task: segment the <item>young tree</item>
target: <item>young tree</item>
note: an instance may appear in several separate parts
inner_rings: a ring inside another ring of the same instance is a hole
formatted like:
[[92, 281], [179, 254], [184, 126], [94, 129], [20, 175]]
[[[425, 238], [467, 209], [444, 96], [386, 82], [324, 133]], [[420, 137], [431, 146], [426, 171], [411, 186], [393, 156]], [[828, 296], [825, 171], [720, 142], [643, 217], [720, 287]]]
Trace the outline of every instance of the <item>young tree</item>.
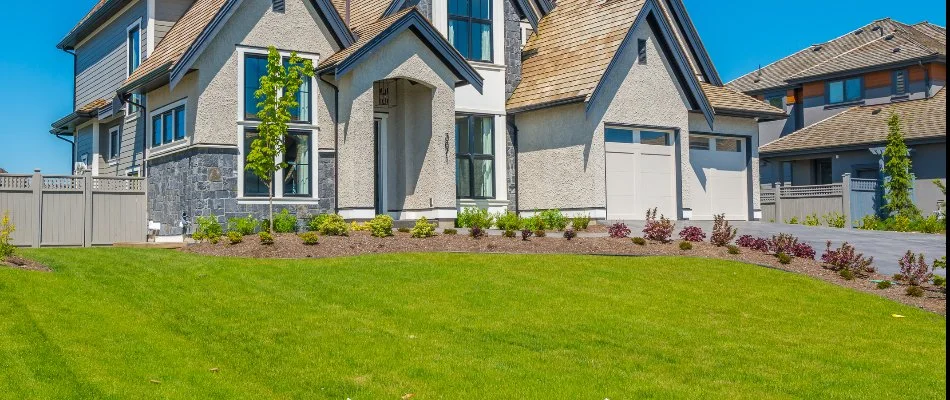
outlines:
[[[267, 68], [267, 74], [260, 78], [260, 87], [255, 93], [255, 97], [262, 100], [258, 103], [259, 111], [257, 115], [260, 120], [259, 133], [256, 139], [252, 141], [246, 162], [245, 169], [252, 172], [264, 182], [268, 189], [269, 211], [269, 220], [273, 225], [273, 181], [275, 173], [279, 170], [286, 167], [286, 163], [280, 161], [285, 150], [285, 139], [288, 129], [288, 123], [291, 119], [291, 110], [298, 106], [297, 95], [305, 77], [313, 77], [314, 71], [312, 61], [300, 58], [295, 52], [291, 54], [286, 68], [279, 53], [273, 45], [269, 50]], [[267, 226], [268, 231], [272, 232], [272, 226]]]
[[884, 184], [886, 190], [885, 199], [887, 208], [890, 212], [907, 217], [919, 216], [919, 211], [911, 199], [911, 193], [913, 182], [911, 171], [911, 162], [900, 124], [900, 118], [896, 113], [892, 113], [888, 120], [888, 129], [887, 142], [884, 152], [885, 163], [884, 172], [889, 180]]

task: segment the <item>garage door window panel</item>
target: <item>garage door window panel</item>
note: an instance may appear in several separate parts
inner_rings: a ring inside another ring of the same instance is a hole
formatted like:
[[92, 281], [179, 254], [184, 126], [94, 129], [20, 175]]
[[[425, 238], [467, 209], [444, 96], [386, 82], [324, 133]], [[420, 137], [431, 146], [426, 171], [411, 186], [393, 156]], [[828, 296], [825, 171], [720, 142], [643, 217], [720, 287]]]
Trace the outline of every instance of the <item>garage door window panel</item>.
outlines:
[[716, 151], [723, 152], [742, 152], [740, 139], [715, 139], [716, 147]]
[[710, 138], [703, 136], [693, 136], [691, 135], [689, 139], [689, 145], [691, 150], [711, 150]]

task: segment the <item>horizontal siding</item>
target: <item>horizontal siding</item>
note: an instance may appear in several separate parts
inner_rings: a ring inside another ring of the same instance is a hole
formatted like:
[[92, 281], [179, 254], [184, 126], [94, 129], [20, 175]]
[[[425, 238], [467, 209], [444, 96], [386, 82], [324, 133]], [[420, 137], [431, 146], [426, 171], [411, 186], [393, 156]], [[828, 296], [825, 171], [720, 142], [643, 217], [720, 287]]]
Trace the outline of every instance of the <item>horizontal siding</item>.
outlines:
[[102, 98], [111, 99], [127, 77], [126, 40], [127, 27], [140, 18], [142, 19], [142, 38], [141, 42], [143, 61], [147, 54], [147, 31], [146, 2], [141, 0], [116, 19], [108, 26], [99, 32], [76, 49], [76, 108], [80, 107], [94, 100]]
[[77, 156], [76, 161], [79, 162], [83, 154], [87, 154], [87, 161], [91, 167], [91, 164], [93, 151], [92, 150], [92, 136], [93, 128], [91, 125], [80, 129], [77, 134], [76, 144], [77, 148]]
[[130, 118], [120, 117], [114, 122], [107, 125], [102, 125], [100, 147], [102, 156], [106, 155], [108, 150], [108, 129], [122, 123], [120, 143], [120, 150], [116, 165], [111, 165], [101, 157], [99, 174], [110, 176], [126, 176], [129, 169], [140, 165], [142, 158], [144, 123], [145, 118], [139, 117], [135, 118]]
[[168, 31], [184, 14], [191, 6], [195, 0], [166, 0], [156, 3], [155, 18], [155, 22], [154, 26], [155, 32], [155, 42], [158, 43], [162, 40]]

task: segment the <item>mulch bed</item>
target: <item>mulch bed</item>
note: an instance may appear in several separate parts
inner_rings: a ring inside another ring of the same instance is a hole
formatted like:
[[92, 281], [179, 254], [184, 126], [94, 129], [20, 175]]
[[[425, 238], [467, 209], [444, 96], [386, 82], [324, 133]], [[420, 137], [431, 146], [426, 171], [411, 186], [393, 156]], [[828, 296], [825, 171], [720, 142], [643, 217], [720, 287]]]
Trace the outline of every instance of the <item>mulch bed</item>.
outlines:
[[946, 316], [946, 294], [933, 286], [925, 286], [925, 296], [917, 298], [905, 295], [906, 286], [897, 284], [887, 289], [877, 289], [873, 280], [886, 280], [891, 278], [878, 274], [850, 281], [842, 279], [836, 272], [823, 268], [818, 260], [794, 259], [790, 264], [782, 265], [775, 257], [761, 252], [743, 248], [741, 254], [731, 256], [725, 247], [717, 247], [707, 243], [694, 243], [692, 250], [685, 251], [679, 250], [678, 241], [664, 244], [651, 242], [643, 246], [636, 245], [629, 239], [597, 238], [576, 238], [569, 241], [564, 239], [559, 232], [551, 232], [548, 237], [533, 237], [526, 241], [516, 238], [506, 238], [498, 236], [486, 236], [479, 239], [458, 235], [440, 235], [432, 238], [420, 239], [411, 238], [408, 233], [395, 232], [395, 237], [385, 238], [375, 238], [364, 232], [351, 232], [349, 237], [321, 236], [319, 245], [307, 246], [294, 234], [277, 234], [273, 245], [262, 246], [255, 235], [246, 237], [243, 242], [235, 245], [228, 244], [225, 237], [217, 246], [209, 243], [192, 244], [180, 250], [205, 255], [256, 258], [312, 258], [341, 257], [379, 253], [463, 252], [468, 253], [545, 254], [619, 255], [628, 256], [666, 256], [670, 255], [733, 260], [811, 276], [834, 284], [877, 295]]
[[33, 260], [21, 258], [22, 257], [13, 256], [9, 256], [3, 259], [0, 259], [0, 267], [4, 267], [28, 270], [33, 271], [52, 272], [52, 269], [45, 265]]

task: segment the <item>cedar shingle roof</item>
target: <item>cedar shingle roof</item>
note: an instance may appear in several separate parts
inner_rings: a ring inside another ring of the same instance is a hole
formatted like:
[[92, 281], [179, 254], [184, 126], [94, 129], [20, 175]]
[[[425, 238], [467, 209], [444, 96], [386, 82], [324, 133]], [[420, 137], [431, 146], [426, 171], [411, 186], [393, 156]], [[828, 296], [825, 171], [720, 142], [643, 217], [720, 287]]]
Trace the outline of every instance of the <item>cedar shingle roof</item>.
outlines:
[[159, 69], [170, 70], [181, 58], [184, 53], [195, 41], [208, 24], [213, 20], [227, 0], [197, 0], [192, 6], [168, 32], [161, 42], [156, 46], [155, 51], [126, 79], [125, 86]]
[[729, 112], [743, 114], [752, 114], [757, 116], [779, 118], [786, 118], [787, 114], [782, 110], [764, 102], [730, 88], [717, 86], [702, 81], [701, 86], [716, 114], [729, 114]]
[[96, 112], [100, 109], [105, 107], [111, 105], [111, 101], [104, 99], [96, 99], [80, 107], [75, 111], [78, 113], [91, 113]]
[[[349, 21], [348, 25], [350, 29], [358, 33], [361, 30], [368, 29], [368, 25], [372, 24], [378, 21], [390, 4], [391, 0], [349, 0]], [[346, 6], [347, 0], [331, 0], [334, 6], [345, 22], [347, 21], [347, 13]]]
[[772, 142], [760, 148], [760, 154], [775, 154], [791, 152], [815, 150], [857, 145], [871, 145], [885, 142], [888, 130], [887, 121], [892, 111], [900, 116], [904, 135], [907, 140], [935, 138], [946, 138], [946, 89], [942, 89], [931, 98], [879, 105], [854, 107], [827, 119], [802, 129]]
[[354, 44], [334, 54], [320, 62], [318, 68], [323, 69], [328, 68], [336, 64], [345, 59], [360, 49], [391, 25], [398, 20], [415, 9], [415, 7], [409, 7], [393, 14], [381, 20], [364, 25], [355, 31], [358, 38]]
[[[875, 57], [882, 55], [881, 50], [873, 45], [863, 50], [856, 50], [872, 42], [879, 41], [884, 36], [900, 31], [901, 41], [916, 42], [915, 46], [946, 54], [946, 29], [926, 22], [913, 25], [907, 25], [887, 18], [873, 22], [843, 35], [828, 42], [811, 46], [736, 79], [726, 85], [742, 92], [754, 92], [790, 86], [787, 80], [796, 75], [806, 76], [804, 71], [816, 68], [834, 58], [845, 58], [851, 68], [862, 68], [882, 63], [875, 61]], [[890, 60], [912, 60], [921, 53], [915, 50], [888, 55]], [[879, 26], [884, 32], [871, 30]], [[828, 66], [829, 71], [834, 67]], [[857, 54], [846, 55], [853, 52]]]

